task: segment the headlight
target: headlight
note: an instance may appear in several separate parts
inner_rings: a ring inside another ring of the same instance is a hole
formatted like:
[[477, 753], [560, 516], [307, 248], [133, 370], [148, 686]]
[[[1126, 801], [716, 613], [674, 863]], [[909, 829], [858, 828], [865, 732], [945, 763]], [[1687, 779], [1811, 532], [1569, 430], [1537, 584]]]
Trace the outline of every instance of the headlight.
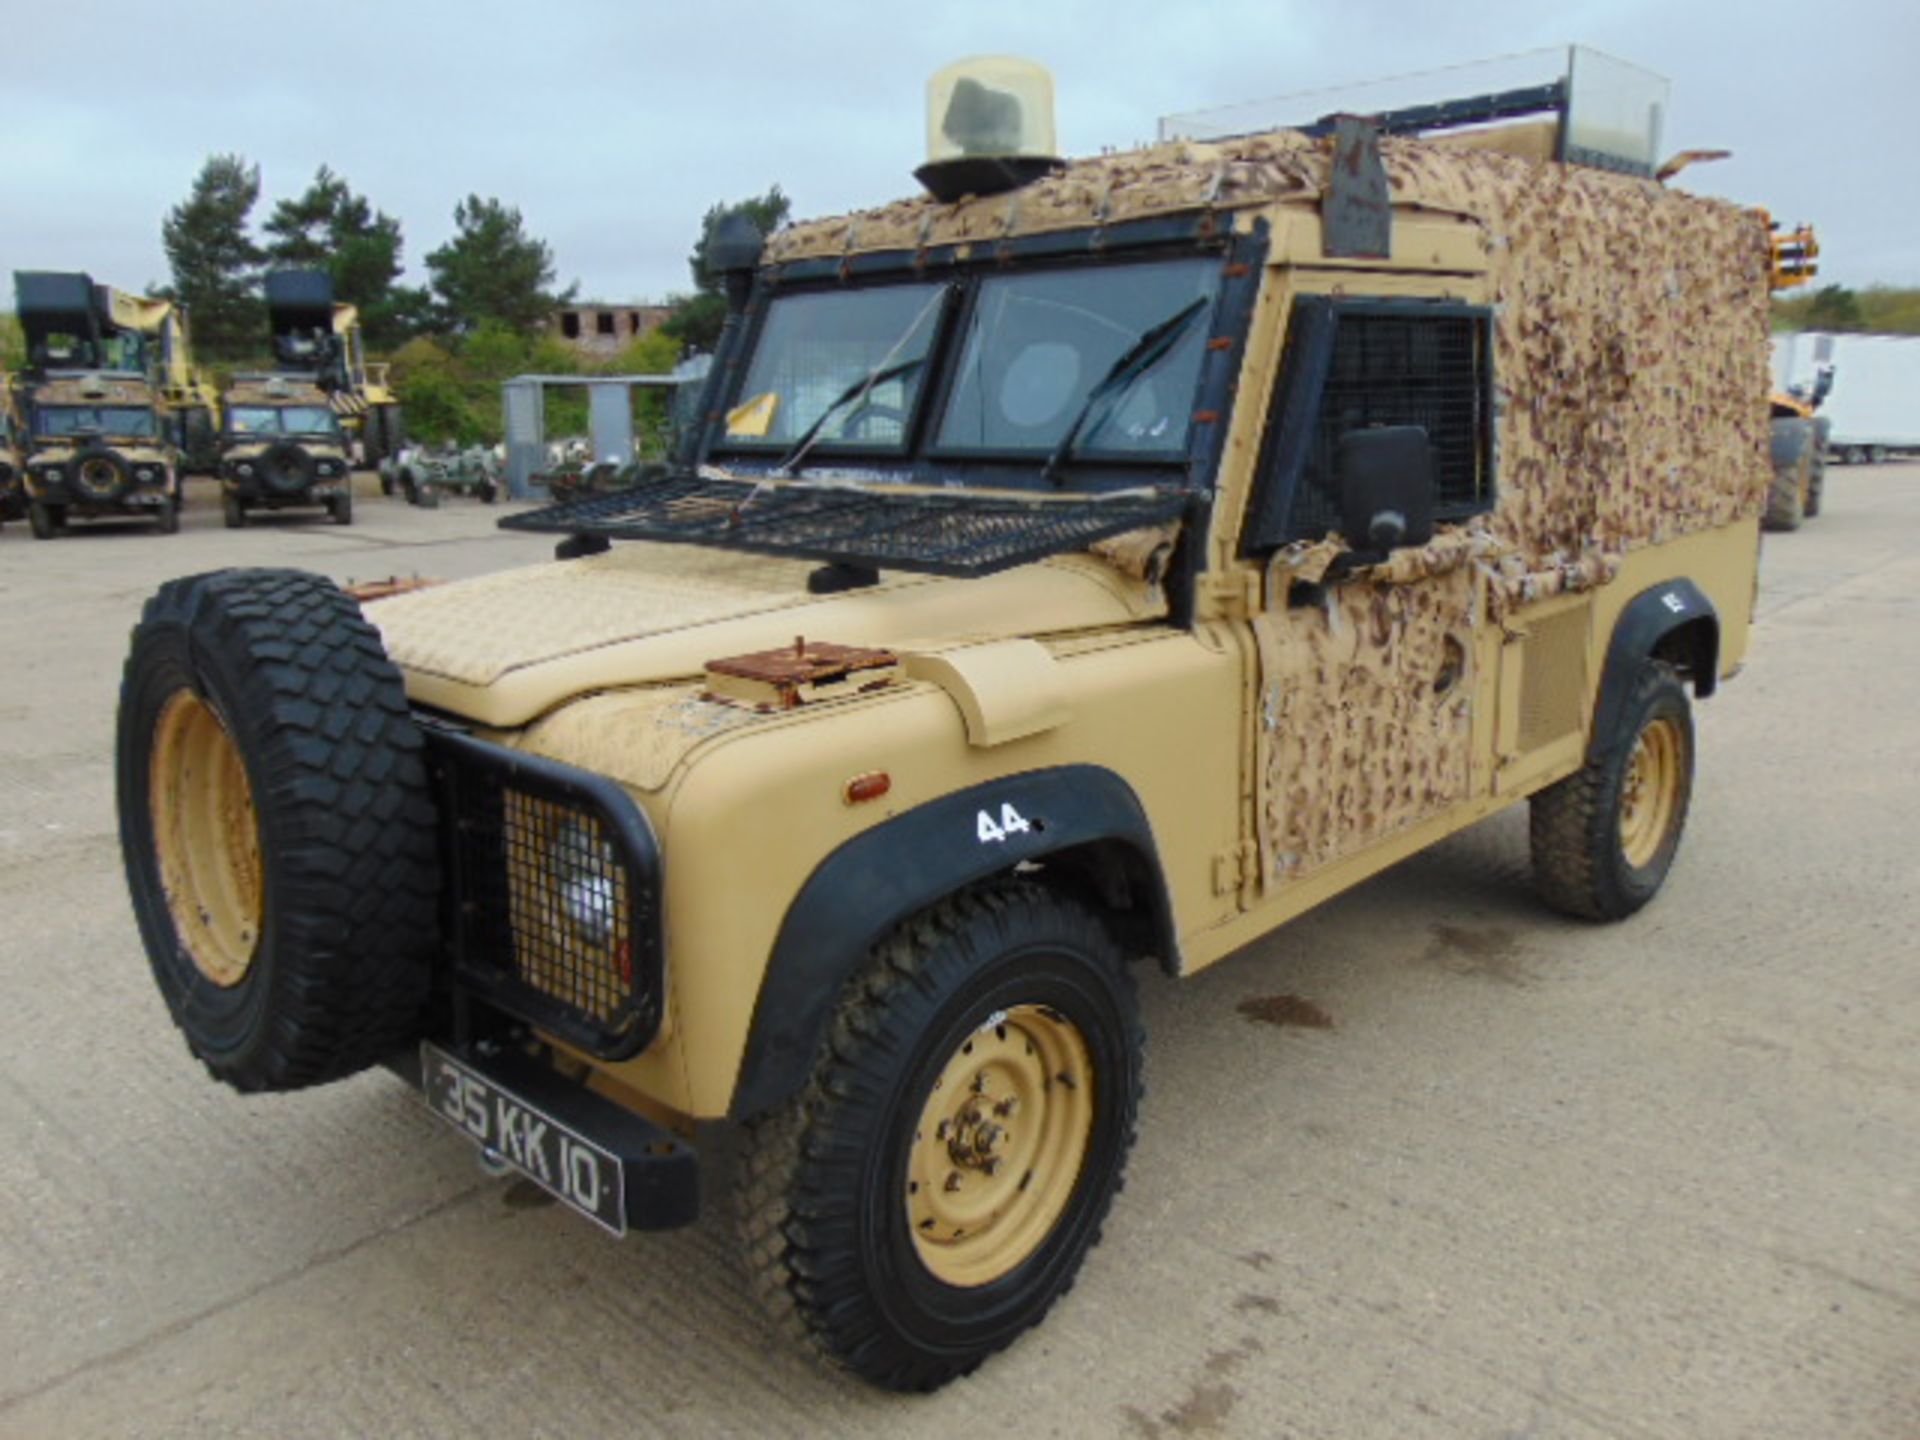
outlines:
[[323, 460], [317, 462], [315, 468], [316, 474], [320, 476], [330, 476], [336, 474], [339, 467], [332, 461]]
[[238, 464], [234, 468], [236, 474], [241, 477], [250, 477], [253, 473], [253, 465], [243, 462]]
[[559, 883], [560, 901], [566, 918], [589, 943], [603, 946], [611, 943], [619, 923], [618, 862], [611, 845], [600, 835], [596, 826], [575, 817], [562, 821], [553, 832], [551, 864]]
[[155, 471], [147, 467], [134, 469], [134, 479], [138, 482], [149, 482], [156, 478]]
[[42, 472], [46, 480], [53, 482], [61, 482], [65, 476], [63, 470], [57, 466], [47, 468]]

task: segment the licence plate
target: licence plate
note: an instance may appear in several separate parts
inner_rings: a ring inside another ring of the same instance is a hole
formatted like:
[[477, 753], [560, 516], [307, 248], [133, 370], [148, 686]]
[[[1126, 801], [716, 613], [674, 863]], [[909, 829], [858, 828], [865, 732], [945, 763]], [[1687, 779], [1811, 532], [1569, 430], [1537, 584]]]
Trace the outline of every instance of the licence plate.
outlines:
[[421, 1048], [422, 1093], [431, 1109], [487, 1151], [617, 1237], [626, 1234], [624, 1169], [619, 1157], [427, 1042]]

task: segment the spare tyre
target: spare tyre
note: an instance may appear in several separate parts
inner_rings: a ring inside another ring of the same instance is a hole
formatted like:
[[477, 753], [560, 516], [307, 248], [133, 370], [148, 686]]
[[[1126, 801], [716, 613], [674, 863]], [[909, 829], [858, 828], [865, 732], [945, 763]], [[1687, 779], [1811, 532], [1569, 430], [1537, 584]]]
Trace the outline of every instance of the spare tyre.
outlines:
[[332, 1080], [365, 1068], [418, 1035], [436, 945], [439, 880], [435, 820], [421, 734], [410, 716], [400, 677], [356, 603], [323, 577], [292, 570], [248, 569], [216, 572], [170, 581], [146, 604], [125, 665], [118, 718], [117, 781], [120, 839], [135, 915], [157, 984], [189, 1046], [215, 1076], [243, 1091], [285, 1090]]
[[123, 459], [112, 451], [97, 446], [81, 450], [73, 459], [70, 486], [82, 500], [94, 503], [110, 503], [119, 499], [126, 493], [129, 485], [129, 470]]
[[315, 478], [314, 458], [301, 447], [285, 440], [272, 445], [259, 457], [257, 473], [265, 490], [274, 495], [285, 496], [297, 495], [306, 489]]

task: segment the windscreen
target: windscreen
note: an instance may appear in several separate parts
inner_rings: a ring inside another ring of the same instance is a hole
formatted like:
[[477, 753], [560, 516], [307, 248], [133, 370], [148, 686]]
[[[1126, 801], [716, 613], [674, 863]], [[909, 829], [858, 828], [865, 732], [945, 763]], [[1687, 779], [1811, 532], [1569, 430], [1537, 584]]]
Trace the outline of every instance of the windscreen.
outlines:
[[819, 425], [812, 443], [825, 448], [896, 452], [905, 447], [908, 425], [925, 379], [925, 360], [938, 333], [945, 287], [933, 284], [910, 284], [855, 291], [820, 291], [779, 296], [769, 306], [738, 403], [728, 415], [723, 444], [729, 448], [788, 449]]
[[1184, 454], [1208, 326], [1205, 322], [1221, 276], [1219, 260], [1199, 258], [992, 276], [980, 282], [935, 444], [944, 453], [1052, 453], [1074, 430], [1072, 444], [1077, 454], [1159, 459]]
[[325, 407], [287, 406], [232, 406], [228, 412], [228, 429], [234, 436], [251, 435], [334, 434], [337, 429], [337, 419], [331, 410]]
[[58, 406], [38, 408], [35, 413], [35, 434], [45, 437], [56, 437], [92, 434], [133, 437], [155, 437], [158, 432], [155, 414], [147, 408], [112, 406]]

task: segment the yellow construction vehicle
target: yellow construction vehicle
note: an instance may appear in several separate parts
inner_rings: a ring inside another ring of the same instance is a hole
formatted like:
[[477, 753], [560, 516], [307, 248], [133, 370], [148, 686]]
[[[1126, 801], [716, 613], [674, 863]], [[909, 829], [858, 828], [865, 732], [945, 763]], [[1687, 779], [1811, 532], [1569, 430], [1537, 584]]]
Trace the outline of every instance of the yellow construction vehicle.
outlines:
[[400, 407], [389, 382], [387, 364], [367, 362], [356, 306], [334, 300], [330, 275], [319, 269], [288, 269], [267, 274], [265, 293], [272, 334], [275, 372], [288, 376], [307, 376], [324, 391], [350, 439], [359, 443], [362, 463], [370, 468], [399, 450], [402, 439]]
[[104, 317], [116, 330], [144, 337], [140, 367], [147, 372], [167, 430], [179, 454], [182, 473], [212, 473], [217, 462], [219, 403], [216, 389], [194, 360], [186, 308], [170, 300], [130, 294], [105, 285], [97, 288]]
[[[1762, 523], [1767, 530], [1790, 531], [1819, 513], [1823, 491], [1828, 421], [1815, 414], [1832, 385], [1833, 371], [1829, 365], [1818, 374], [1810, 391], [1776, 390], [1770, 394], [1771, 446], [1774, 477]], [[1818, 241], [1812, 225], [1803, 224], [1784, 232], [1768, 217], [1771, 249], [1770, 285], [1775, 293], [1809, 283], [1817, 275]]]

